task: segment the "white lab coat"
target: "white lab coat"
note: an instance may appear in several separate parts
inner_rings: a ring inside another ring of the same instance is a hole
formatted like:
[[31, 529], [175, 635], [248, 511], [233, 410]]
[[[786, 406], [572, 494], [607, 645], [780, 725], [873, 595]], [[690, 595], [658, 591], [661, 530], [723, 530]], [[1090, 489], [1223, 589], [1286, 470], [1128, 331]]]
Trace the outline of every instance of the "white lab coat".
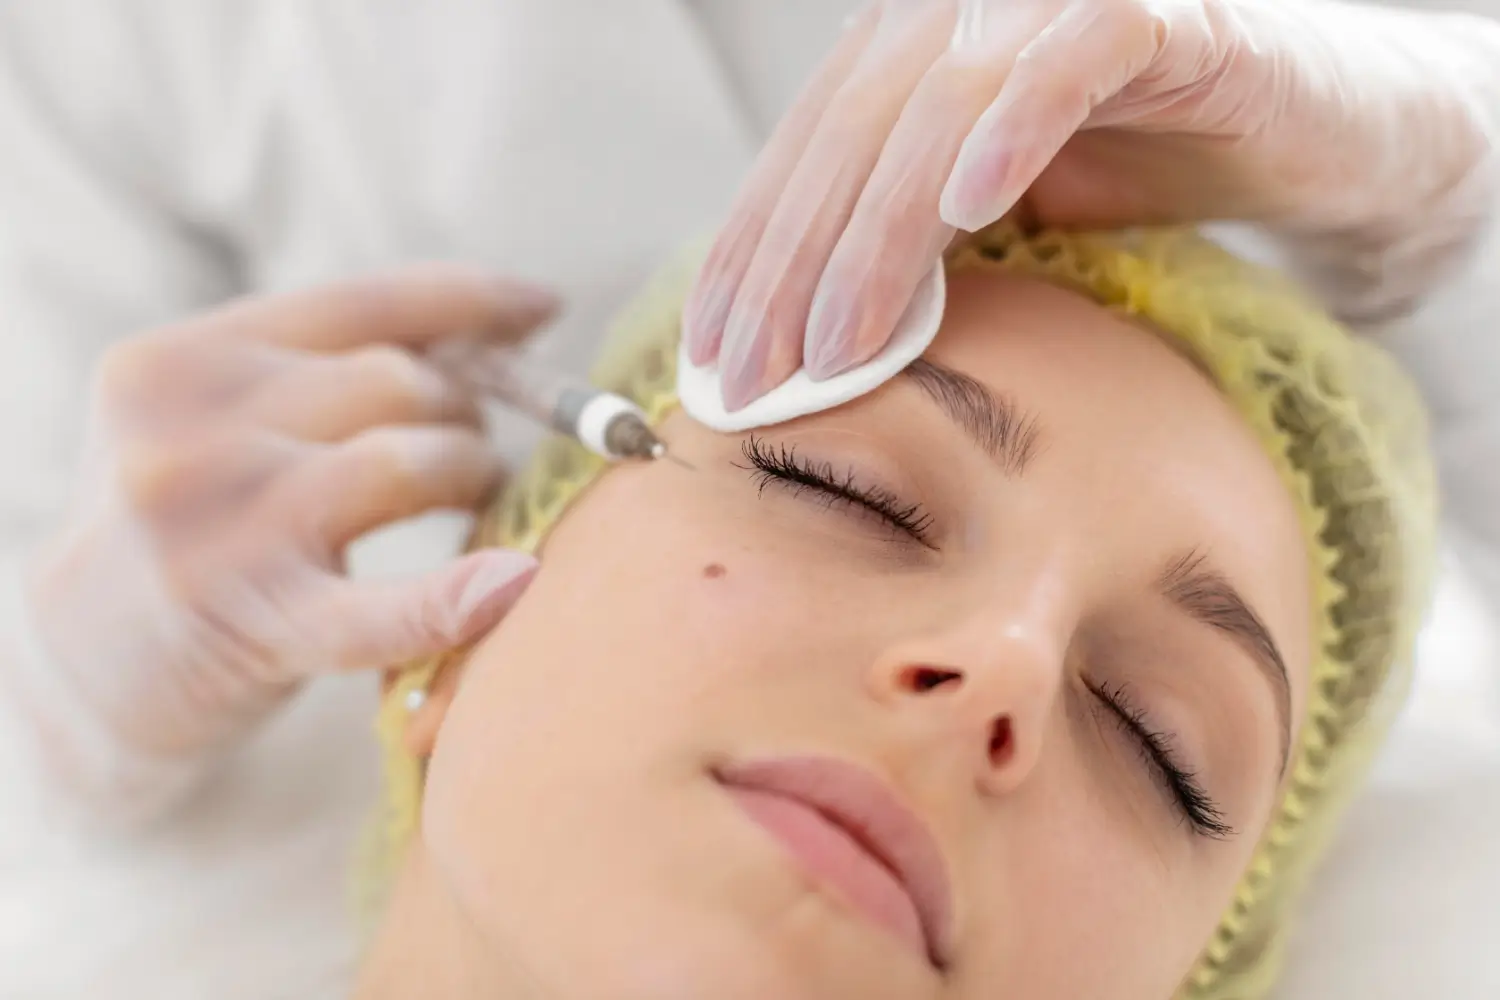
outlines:
[[[569, 310], [536, 349], [572, 367], [585, 364], [610, 313], [669, 250], [715, 223], [763, 137], [835, 34], [854, 0], [53, 0], [0, 4], [0, 578], [12, 581], [25, 549], [44, 533], [68, 493], [91, 364], [110, 342], [245, 291], [285, 289], [415, 258], [460, 258], [555, 285]], [[25, 810], [26, 759], [18, 750], [0, 756], [0, 997], [263, 998], [341, 996], [357, 952], [343, 892], [352, 845], [375, 784], [369, 679], [325, 681], [282, 716], [167, 827], [125, 842], [43, 830]], [[1500, 291], [1487, 288], [1500, 266], [1497, 236], [1463, 277], [1432, 293], [1417, 316], [1376, 334], [1406, 356], [1443, 418], [1438, 442], [1449, 499], [1469, 555], [1500, 549]], [[1443, 933], [1408, 975], [1346, 953], [1411, 941], [1407, 921], [1369, 916], [1394, 898], [1409, 905], [1419, 887], [1381, 878], [1394, 849], [1433, 854], [1418, 832], [1411, 843], [1380, 843], [1341, 895], [1314, 897], [1352, 941], [1343, 956], [1298, 956], [1291, 996], [1494, 996], [1467, 972], [1448, 975]], [[1413, 752], [1421, 784], [1397, 784], [1387, 810], [1404, 814], [1405, 791], [1447, 787], [1426, 772], [1465, 768], [1500, 793], [1499, 705], [1496, 726], [1453, 744], [1451, 714], [1435, 713]], [[453, 527], [432, 523], [388, 534], [357, 552], [357, 569], [385, 573], [435, 564]], [[1472, 618], [1447, 613], [1460, 634], [1438, 658], [1476, 657]], [[518, 459], [534, 438], [517, 422], [500, 423], [501, 446]], [[1500, 894], [1500, 866], [1490, 867], [1471, 896], [1476, 906]], [[1465, 872], [1425, 876], [1447, 904]], [[1485, 983], [1500, 979], [1493, 954]]]

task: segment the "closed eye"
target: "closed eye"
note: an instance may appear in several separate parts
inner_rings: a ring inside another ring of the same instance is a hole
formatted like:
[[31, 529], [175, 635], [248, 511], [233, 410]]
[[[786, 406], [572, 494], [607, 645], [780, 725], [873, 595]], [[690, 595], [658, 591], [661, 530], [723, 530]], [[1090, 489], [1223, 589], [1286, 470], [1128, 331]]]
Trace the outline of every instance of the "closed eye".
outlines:
[[831, 506], [840, 504], [852, 506], [874, 516], [928, 548], [936, 548], [930, 537], [933, 519], [920, 504], [908, 504], [891, 491], [859, 482], [853, 471], [837, 472], [831, 464], [815, 462], [799, 456], [793, 448], [772, 446], [752, 435], [741, 444], [741, 451], [746, 464], [735, 464], [755, 476], [762, 491], [772, 483], [790, 487], [795, 493], [811, 492]]
[[1089, 689], [1125, 734], [1137, 743], [1142, 761], [1150, 770], [1153, 778], [1173, 800], [1175, 806], [1199, 835], [1221, 840], [1232, 838], [1236, 832], [1226, 821], [1223, 811], [1202, 785], [1196, 773], [1182, 761], [1173, 736], [1153, 725], [1144, 711], [1136, 706], [1123, 686], [1097, 685], [1090, 684]]

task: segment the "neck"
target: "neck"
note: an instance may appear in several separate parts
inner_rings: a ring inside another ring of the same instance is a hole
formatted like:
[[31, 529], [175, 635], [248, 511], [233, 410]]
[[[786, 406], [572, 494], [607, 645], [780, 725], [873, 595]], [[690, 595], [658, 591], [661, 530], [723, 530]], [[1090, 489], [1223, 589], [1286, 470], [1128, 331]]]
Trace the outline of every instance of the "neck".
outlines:
[[556, 996], [537, 985], [516, 963], [507, 963], [493, 941], [486, 941], [445, 890], [419, 842], [413, 845], [394, 888], [372, 946], [368, 952], [350, 1000], [406, 1000], [418, 996], [442, 1000], [557, 1000]]

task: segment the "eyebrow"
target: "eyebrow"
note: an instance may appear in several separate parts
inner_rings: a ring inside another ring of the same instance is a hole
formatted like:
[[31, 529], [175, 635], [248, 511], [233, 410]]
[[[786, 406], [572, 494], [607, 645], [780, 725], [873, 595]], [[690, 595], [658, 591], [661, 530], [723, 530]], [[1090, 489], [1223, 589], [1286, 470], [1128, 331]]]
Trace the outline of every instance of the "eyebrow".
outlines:
[[1193, 551], [1171, 562], [1160, 576], [1161, 592], [1178, 608], [1204, 625], [1226, 634], [1247, 651], [1274, 689], [1281, 731], [1281, 758], [1279, 773], [1284, 774], [1289, 761], [1290, 749], [1291, 683], [1284, 660], [1269, 631], [1255, 612], [1225, 576], [1210, 565], [1202, 552]]
[[1009, 475], [1020, 477], [1037, 451], [1040, 434], [1039, 426], [1034, 418], [1025, 414], [1010, 400], [993, 392], [981, 382], [965, 374], [920, 358], [905, 367], [902, 374], [910, 379], [931, 399], [983, 450]]

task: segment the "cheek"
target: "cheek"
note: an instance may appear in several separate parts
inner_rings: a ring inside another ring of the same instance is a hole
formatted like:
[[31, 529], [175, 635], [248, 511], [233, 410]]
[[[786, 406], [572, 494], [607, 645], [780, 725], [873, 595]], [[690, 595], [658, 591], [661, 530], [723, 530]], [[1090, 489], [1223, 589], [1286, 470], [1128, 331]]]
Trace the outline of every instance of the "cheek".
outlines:
[[[1236, 869], [1232, 859], [1187, 863], [1175, 847], [1165, 847], [1151, 834], [1100, 801], [1094, 761], [1071, 751], [1059, 737], [1026, 784], [1002, 801], [971, 847], [975, 880], [973, 934], [964, 951], [974, 957], [973, 981], [978, 984], [1006, 983], [1011, 995], [1033, 997], [1109, 997], [1124, 1000], [1159, 1000], [1168, 997], [1207, 940], [1223, 909], [1222, 875]], [[1214, 883], [1207, 892], [1200, 883]]]
[[[679, 473], [619, 469], [607, 476], [572, 509], [547, 540], [540, 573], [527, 598], [558, 632], [545, 639], [556, 650], [584, 642], [609, 648], [614, 654], [667, 666], [678, 664], [695, 675], [716, 673], [716, 666], [756, 659], [756, 650], [771, 655], [788, 642], [812, 641], [846, 621], [864, 619], [872, 597], [870, 584], [850, 579], [849, 560], [807, 525], [820, 515], [761, 498], [741, 474], [704, 473], [696, 480]], [[560, 634], [566, 621], [588, 626], [577, 634]], [[639, 665], [647, 677], [656, 673], [649, 663]], [[499, 633], [514, 632], [509, 622]]]
[[[775, 658], [779, 637], [799, 634], [804, 623], [776, 619], [786, 608], [800, 614], [808, 600], [794, 590], [797, 577], [757, 550], [755, 540], [728, 531], [713, 507], [621, 469], [600, 481], [568, 514], [548, 538], [537, 576], [505, 621], [476, 649], [439, 738], [438, 757], [464, 761], [546, 760], [555, 773], [579, 773], [617, 764], [621, 756], [686, 738], [672, 728], [689, 726], [691, 706], [735, 678], [753, 674], [755, 665]], [[509, 769], [497, 764], [489, 773], [494, 777]]]

